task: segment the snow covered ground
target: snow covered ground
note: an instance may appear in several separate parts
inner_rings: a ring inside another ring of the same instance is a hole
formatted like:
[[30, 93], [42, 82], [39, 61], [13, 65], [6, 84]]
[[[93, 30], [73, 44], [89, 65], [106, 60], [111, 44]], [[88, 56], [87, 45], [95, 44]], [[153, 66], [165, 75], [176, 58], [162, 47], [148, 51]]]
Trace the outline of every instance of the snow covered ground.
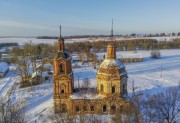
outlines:
[[[15, 42], [17, 43], [18, 41], [19, 45], [22, 45], [31, 41], [31, 42], [36, 44], [41, 43], [46, 43], [53, 44], [58, 40], [56, 39], [44, 39], [28, 38], [0, 38], [0, 43]], [[180, 38], [180, 36], [170, 36], [166, 37], [143, 37], [129, 38], [119, 37], [115, 37], [115, 40], [126, 40], [141, 39], [155, 39], [159, 41], [172, 41], [173, 39]], [[87, 38], [71, 39], [66, 39], [65, 42], [67, 43], [80, 42], [93, 41], [97, 41], [101, 40], [105, 41], [109, 41], [110, 38], [106, 37], [102, 37], [104, 38]]]
[[[8, 43], [6, 42], [17, 43], [18, 41], [19, 45], [22, 45], [31, 41], [31, 42], [36, 44], [40, 43], [44, 43], [53, 44], [57, 42], [57, 39], [43, 39], [29, 38], [0, 38], [0, 43]], [[89, 41], [89, 38], [81, 38], [79, 39], [66, 39], [65, 42], [67, 43], [80, 42]]]
[[131, 92], [132, 88], [131, 89], [133, 80], [134, 81], [136, 90], [134, 91], [145, 91], [145, 92], [153, 94], [159, 91], [163, 88], [173, 86], [177, 86], [179, 83], [180, 85], [180, 50], [163, 50], [165, 51], [161, 51], [162, 58], [153, 60], [148, 58], [145, 54], [149, 52], [145, 52], [144, 51], [143, 56], [146, 56], [144, 60], [146, 61], [139, 63], [125, 64], [126, 68], [127, 71], [129, 76], [128, 91]]
[[[174, 50], [161, 50], [161, 59], [150, 59], [150, 51], [136, 51], [144, 58], [144, 62], [132, 63], [126, 63], [125, 65], [128, 75], [128, 91], [131, 95], [133, 80], [136, 93], [137, 92], [142, 92], [148, 94], [153, 94], [157, 93], [161, 91], [165, 88], [179, 85], [180, 81], [180, 49]], [[52, 81], [50, 82], [45, 82], [42, 84], [35, 86], [31, 88], [16, 89], [11, 97], [15, 100], [13, 101], [21, 100], [25, 100], [26, 104], [26, 114], [25, 112], [27, 122], [32, 123], [36, 121], [39, 122], [45, 121], [48, 122], [54, 112], [53, 109], [53, 94]], [[97, 70], [90, 66], [80, 66], [80, 68], [76, 68], [72, 71], [74, 72], [75, 88], [78, 84], [78, 77], [79, 79], [79, 85], [83, 84], [83, 78], [89, 78], [91, 83], [91, 87], [96, 87], [96, 74]], [[5, 78], [0, 78], [0, 94], [3, 95], [14, 82], [16, 76], [10, 71]], [[120, 58], [122, 54], [131, 56], [134, 52], [132, 51], [119, 51], [116, 56]], [[100, 57], [107, 53], [98, 53], [97, 55]]]

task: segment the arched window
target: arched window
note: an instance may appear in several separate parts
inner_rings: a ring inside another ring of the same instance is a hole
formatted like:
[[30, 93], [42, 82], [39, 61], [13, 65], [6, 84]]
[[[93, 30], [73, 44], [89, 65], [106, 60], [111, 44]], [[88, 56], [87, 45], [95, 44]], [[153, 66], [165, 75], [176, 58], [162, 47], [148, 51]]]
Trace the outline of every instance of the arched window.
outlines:
[[115, 93], [115, 86], [112, 86], [112, 93]]
[[80, 110], [79, 106], [74, 107], [76, 108], [76, 112], [79, 112]]
[[64, 64], [60, 64], [59, 67], [59, 71], [60, 73], [64, 73], [65, 71], [65, 69]]
[[61, 93], [62, 94], [64, 94], [64, 90], [62, 88]]
[[90, 106], [90, 110], [93, 111], [94, 111], [94, 106]]
[[106, 105], [103, 105], [102, 109], [104, 113], [105, 111], [106, 113]]
[[63, 84], [61, 84], [60, 87], [60, 94], [65, 94], [66, 90], [66, 86]]
[[100, 89], [102, 93], [104, 91], [104, 87], [101, 83], [101, 85]]

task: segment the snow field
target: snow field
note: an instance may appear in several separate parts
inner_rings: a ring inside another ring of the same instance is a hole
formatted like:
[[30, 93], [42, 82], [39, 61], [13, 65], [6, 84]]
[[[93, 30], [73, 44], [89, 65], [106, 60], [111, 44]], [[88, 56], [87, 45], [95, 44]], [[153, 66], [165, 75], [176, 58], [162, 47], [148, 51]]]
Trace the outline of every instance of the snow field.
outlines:
[[[174, 86], [178, 86], [180, 82], [180, 49], [174, 50], [161, 50], [161, 59], [150, 59], [150, 51], [136, 51], [141, 54], [144, 59], [144, 62], [134, 63], [125, 63], [126, 70], [128, 74], [128, 92], [131, 96], [133, 82], [134, 80], [134, 85], [135, 91], [148, 94], [155, 94], [162, 91], [165, 88]], [[35, 121], [40, 122], [47, 121], [45, 122], [50, 122], [50, 118], [54, 115], [53, 102], [53, 93], [52, 80], [51, 83], [45, 82], [39, 85], [27, 88], [16, 89], [13, 94], [12, 97], [15, 102], [21, 100], [25, 100], [26, 104], [26, 111], [25, 115], [26, 117], [26, 121], [30, 123], [34, 123]], [[81, 87], [84, 78], [89, 78], [91, 83], [91, 87], [96, 87], [97, 82], [96, 81], [96, 74], [97, 70], [90, 66], [80, 66], [80, 68], [73, 69], [75, 83], [74, 87], [78, 87], [78, 82]], [[2, 95], [2, 89], [4, 94], [12, 84], [8, 84], [8, 82], [14, 82], [16, 76], [10, 71], [5, 78], [0, 78], [0, 91]], [[122, 54], [128, 55], [134, 53], [131, 51], [121, 51], [117, 52], [117, 58]], [[107, 53], [98, 53], [97, 55], [100, 57]], [[73, 98], [77, 98], [75, 93]], [[79, 77], [79, 82], [77, 81]], [[6, 88], [5, 90], [2, 88]]]

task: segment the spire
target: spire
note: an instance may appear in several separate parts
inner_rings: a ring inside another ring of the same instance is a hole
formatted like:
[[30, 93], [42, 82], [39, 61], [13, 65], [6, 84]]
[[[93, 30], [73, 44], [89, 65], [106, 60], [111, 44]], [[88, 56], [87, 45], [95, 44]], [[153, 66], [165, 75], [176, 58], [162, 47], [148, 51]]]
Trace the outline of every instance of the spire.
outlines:
[[113, 36], [113, 18], [112, 20], [112, 24], [111, 33], [112, 38]]
[[60, 30], [60, 39], [61, 37], [61, 25], [59, 26]]
[[64, 40], [62, 36], [61, 35], [61, 25], [59, 26], [60, 32], [60, 36], [59, 34], [60, 37], [58, 39], [58, 50], [64, 52]]

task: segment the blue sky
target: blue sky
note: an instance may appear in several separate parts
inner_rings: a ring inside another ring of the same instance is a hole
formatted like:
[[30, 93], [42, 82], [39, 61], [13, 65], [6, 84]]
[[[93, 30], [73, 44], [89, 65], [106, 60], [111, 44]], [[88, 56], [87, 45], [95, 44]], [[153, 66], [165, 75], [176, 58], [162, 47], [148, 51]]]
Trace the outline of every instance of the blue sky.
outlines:
[[59, 30], [58, 28], [61, 23], [62, 27], [62, 34], [65, 35], [101, 34], [110, 34], [111, 27], [111, 23], [112, 17], [114, 20], [114, 34], [127, 34], [136, 33], [140, 34], [149, 33], [158, 33], [163, 32], [167, 33], [176, 32], [180, 32], [180, 1], [178, 0], [0, 0], [0, 36], [37, 36], [41, 35], [58, 36]]

